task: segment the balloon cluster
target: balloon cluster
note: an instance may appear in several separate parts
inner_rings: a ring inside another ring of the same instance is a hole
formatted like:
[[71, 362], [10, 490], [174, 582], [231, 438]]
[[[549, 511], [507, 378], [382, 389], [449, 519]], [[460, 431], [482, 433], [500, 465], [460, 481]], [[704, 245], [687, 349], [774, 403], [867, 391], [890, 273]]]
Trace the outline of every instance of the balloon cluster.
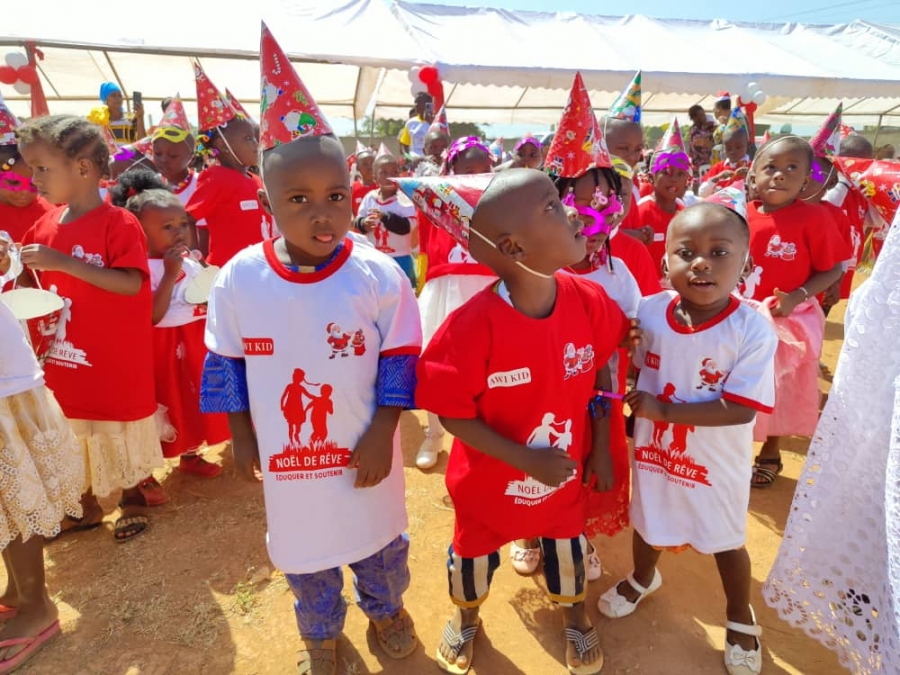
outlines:
[[411, 94], [414, 96], [419, 93], [426, 92], [431, 95], [434, 100], [434, 109], [438, 111], [444, 102], [443, 97], [443, 86], [441, 80], [439, 69], [435, 66], [415, 66], [408, 72], [408, 77], [411, 84]]
[[759, 106], [763, 105], [767, 99], [767, 95], [765, 93], [756, 82], [750, 82], [741, 98], [747, 103], [751, 102]]
[[27, 56], [21, 53], [16, 52], [12, 52], [5, 55], [5, 65], [0, 66], [0, 80], [3, 84], [12, 85], [16, 92], [23, 95], [28, 95], [31, 91], [32, 85], [38, 84], [38, 72], [36, 66], [29, 63]]

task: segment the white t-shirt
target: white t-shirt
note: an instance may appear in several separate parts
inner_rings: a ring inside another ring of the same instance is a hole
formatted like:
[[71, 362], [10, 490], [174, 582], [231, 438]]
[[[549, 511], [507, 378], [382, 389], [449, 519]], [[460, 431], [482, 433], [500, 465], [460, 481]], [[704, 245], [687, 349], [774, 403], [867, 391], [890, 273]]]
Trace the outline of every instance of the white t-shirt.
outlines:
[[8, 307], [0, 300], [0, 399], [40, 387], [44, 384], [43, 374], [32, 349], [19, 322]]
[[184, 188], [182, 191], [175, 193], [183, 206], [186, 206], [196, 189], [198, 173], [196, 172], [192, 172], [190, 181]]
[[357, 245], [347, 237], [337, 257], [322, 270], [312, 273], [291, 272], [277, 260], [272, 239], [245, 249], [222, 268], [211, 293], [205, 342], [210, 351], [226, 357], [245, 359], [251, 412], [260, 450], [268, 529], [268, 552], [275, 566], [289, 573], [311, 573], [361, 560], [380, 550], [406, 529], [405, 486], [398, 434], [394, 439], [392, 472], [378, 487], [355, 489], [357, 471], [345, 468], [351, 453], [370, 424], [376, 408], [376, 383], [380, 355], [418, 355], [421, 347], [421, 329], [415, 296], [405, 275], [396, 264], [371, 247]]
[[[753, 423], [722, 427], [694, 427], [654, 422], [640, 418], [635, 421], [631, 517], [635, 528], [650, 546], [667, 547], [688, 544], [701, 553], [710, 554], [734, 549], [744, 545], [751, 478]], [[723, 399], [770, 413], [774, 404], [774, 356], [778, 342], [775, 332], [762, 315], [732, 296], [730, 306], [710, 322], [692, 329], [679, 325], [673, 314], [679, 296], [670, 290], [642, 299], [638, 313], [644, 333], [643, 341], [634, 351], [634, 365], [641, 370], [636, 388], [668, 402], [704, 402]]]
[[[185, 298], [186, 290], [191, 280], [199, 274], [203, 268], [198, 262], [186, 257], [183, 261], [182, 268], [172, 292], [172, 296], [168, 311], [156, 327], [165, 328], [180, 326], [206, 319], [207, 313], [206, 306], [188, 303]], [[151, 289], [155, 293], [159, 286], [164, 275], [164, 260], [152, 258], [148, 260], [150, 275]]]
[[371, 231], [366, 234], [370, 243], [378, 250], [392, 257], [398, 257], [411, 255], [411, 232], [416, 228], [416, 209], [412, 202], [401, 191], [386, 201], [380, 201], [379, 192], [376, 188], [364, 196], [361, 202], [357, 216], [365, 217], [371, 209], [377, 209], [383, 212], [390, 213], [410, 219], [411, 229], [410, 234], [402, 235], [391, 232], [380, 223]]
[[405, 134], [401, 134], [401, 141], [402, 143], [407, 135], [410, 141], [409, 145], [411, 153], [418, 156], [424, 156], [424, 142], [431, 124], [418, 116], [414, 116], [405, 123]]

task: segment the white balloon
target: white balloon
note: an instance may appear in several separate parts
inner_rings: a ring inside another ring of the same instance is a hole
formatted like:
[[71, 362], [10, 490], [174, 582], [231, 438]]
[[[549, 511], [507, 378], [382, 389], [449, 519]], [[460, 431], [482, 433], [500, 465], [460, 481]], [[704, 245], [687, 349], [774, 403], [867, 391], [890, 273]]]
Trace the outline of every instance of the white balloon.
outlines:
[[30, 94], [32, 86], [20, 80], [16, 82], [13, 86], [14, 90], [20, 94], [25, 95]]
[[415, 84], [420, 82], [419, 75], [420, 67], [414, 66], [409, 70], [408, 74], [408, 78], [411, 83]]
[[761, 89], [754, 94], [752, 99], [754, 103], [755, 103], [759, 106], [763, 105], [767, 99], [767, 95]]
[[752, 99], [755, 94], [760, 88], [757, 82], [750, 82], [747, 86], [745, 91], [747, 99]]
[[5, 59], [6, 64], [11, 67], [17, 69], [28, 64], [27, 56], [18, 52], [13, 52], [6, 54]]
[[427, 92], [427, 87], [423, 82], [418, 81], [411, 84], [411, 93], [414, 97], [417, 93]]

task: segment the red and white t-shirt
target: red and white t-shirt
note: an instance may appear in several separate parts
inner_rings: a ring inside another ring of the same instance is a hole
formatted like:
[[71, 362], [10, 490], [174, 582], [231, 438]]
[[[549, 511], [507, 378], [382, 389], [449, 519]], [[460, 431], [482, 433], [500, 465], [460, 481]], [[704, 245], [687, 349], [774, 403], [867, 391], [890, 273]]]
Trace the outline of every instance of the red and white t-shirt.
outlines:
[[451, 275], [475, 275], [488, 277], [494, 279], [497, 275], [488, 267], [477, 262], [469, 253], [467, 249], [455, 241], [449, 234], [433, 225], [426, 217], [417, 211], [417, 219], [419, 230], [419, 250], [427, 256], [426, 282], [439, 277]]
[[263, 208], [258, 199], [258, 191], [264, 187], [258, 176], [219, 166], [213, 166], [203, 171], [197, 179], [196, 189], [186, 207], [187, 212], [195, 219], [197, 228], [206, 228], [209, 235], [209, 249], [207, 260], [212, 265], [222, 266], [243, 249], [272, 237], [275, 232], [272, 218]]
[[[687, 426], [638, 418], [635, 423], [631, 517], [635, 528], [650, 546], [667, 547], [689, 544], [699, 552], [709, 554], [735, 549], [744, 545], [752, 468], [754, 423], [720, 427]], [[679, 298], [672, 290], [642, 300], [638, 315], [645, 334], [642, 342], [634, 351], [634, 365], [640, 372], [636, 388], [669, 403], [698, 403], [722, 399], [770, 413], [774, 404], [774, 355], [779, 341], [773, 329], [762, 315], [733, 296], [724, 312], [701, 326], [685, 327], [676, 320], [674, 310]]]
[[748, 220], [751, 234], [750, 243], [750, 253], [753, 263], [753, 271], [745, 278], [743, 296], [761, 301], [774, 295], [775, 287], [786, 293], [799, 289], [814, 273], [828, 271], [847, 257], [847, 246], [836, 224], [824, 207], [797, 200], [790, 205], [769, 213], [760, 212], [760, 202], [756, 201], [748, 204]]
[[10, 236], [13, 242], [21, 242], [26, 234], [43, 215], [55, 207], [39, 196], [32, 203], [25, 207], [19, 208], [0, 202], [0, 231], [6, 231]]
[[290, 271], [276, 257], [273, 239], [244, 250], [220, 271], [211, 293], [205, 343], [210, 351], [226, 357], [245, 359], [251, 411], [260, 450], [268, 529], [268, 552], [275, 566], [289, 573], [310, 573], [361, 560], [383, 548], [407, 528], [403, 466], [398, 434], [394, 439], [393, 470], [377, 487], [355, 489], [356, 471], [346, 468], [351, 454], [371, 422], [376, 409], [376, 386], [379, 358], [390, 355], [418, 355], [421, 347], [421, 329], [415, 296], [405, 275], [395, 263], [369, 246], [359, 246], [347, 237], [336, 258], [321, 270], [310, 274]]
[[[161, 328], [167, 328], [180, 326], [199, 321], [205, 320], [207, 315], [207, 307], [203, 305], [192, 304], [187, 302], [185, 295], [191, 280], [201, 273], [203, 268], [199, 263], [189, 258], [184, 258], [182, 265], [182, 269], [173, 288], [171, 301], [168, 309], [163, 319], [155, 326]], [[152, 290], [155, 294], [164, 276], [164, 260], [157, 258], [151, 258], [148, 262]]]
[[655, 270], [658, 275], [662, 276], [662, 261], [666, 252], [666, 236], [668, 227], [675, 215], [684, 208], [680, 203], [676, 207], [676, 213], [668, 213], [659, 207], [653, 195], [642, 198], [638, 205], [638, 227], [651, 226], [653, 230], [653, 241], [647, 246]]
[[[408, 198], [403, 193], [399, 192], [384, 202], [380, 198], [379, 191], [375, 189], [364, 196], [357, 211], [357, 217], [365, 217], [371, 209], [375, 209], [387, 213], [391, 213], [409, 219], [411, 224], [411, 231], [416, 229], [416, 208]], [[376, 249], [392, 257], [411, 256], [411, 234], [400, 235], [390, 231], [380, 222], [376, 228], [367, 233], [367, 237]]]
[[443, 416], [461, 419], [479, 418], [504, 437], [536, 449], [554, 447], [564, 450], [580, 464], [578, 474], [561, 487], [547, 487], [519, 470], [455, 439], [446, 474], [446, 484], [456, 512], [454, 551], [465, 558], [490, 554], [508, 541], [524, 537], [570, 538], [578, 536], [585, 527], [586, 493], [581, 484], [583, 464], [591, 449], [591, 432], [587, 407], [594, 388], [597, 369], [605, 365], [629, 328], [626, 317], [599, 285], [567, 274], [557, 274], [558, 294], [553, 313], [545, 319], [531, 319], [517, 310], [497, 292], [499, 283], [486, 288], [450, 316], [433, 337], [418, 364], [417, 407]]
[[145, 235], [137, 218], [126, 210], [104, 204], [71, 222], [61, 225], [60, 220], [67, 207], [61, 206], [45, 214], [25, 236], [23, 243], [44, 245], [76, 258], [85, 264], [106, 268], [137, 269], [144, 275], [144, 281], [137, 296], [125, 296], [103, 290], [62, 272], [48, 271], [38, 273], [42, 287], [61, 296], [65, 303], [56, 340], [44, 364], [47, 385], [54, 393], [66, 416], [71, 419], [130, 422], [147, 418], [156, 411], [153, 368], [152, 303]]

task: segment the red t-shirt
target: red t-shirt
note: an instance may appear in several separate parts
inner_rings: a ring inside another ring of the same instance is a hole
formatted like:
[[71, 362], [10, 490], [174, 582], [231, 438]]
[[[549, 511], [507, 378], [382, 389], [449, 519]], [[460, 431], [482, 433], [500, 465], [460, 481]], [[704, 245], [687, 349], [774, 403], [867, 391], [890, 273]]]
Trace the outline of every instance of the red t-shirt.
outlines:
[[657, 275], [662, 273], [662, 262], [666, 251], [665, 242], [667, 230], [671, 221], [679, 211], [683, 210], [683, 206], [678, 203], [676, 213], [668, 213], [659, 207], [654, 196], [642, 198], [638, 205], [638, 228], [650, 225], [654, 233], [653, 240], [647, 247]]
[[378, 187], [377, 181], [368, 184], [364, 184], [359, 180], [353, 182], [351, 189], [351, 195], [354, 215], [359, 215], [359, 207], [364, 197], [370, 192]]
[[638, 203], [640, 199], [640, 192], [638, 187], [634, 186], [633, 187], [631, 198], [631, 203], [628, 215], [621, 223], [620, 227], [624, 229], [636, 229], [640, 228], [638, 214]]
[[127, 422], [146, 419], [156, 411], [153, 366], [152, 302], [145, 235], [137, 218], [126, 210], [104, 204], [68, 224], [58, 223], [66, 206], [57, 207], [45, 214], [24, 237], [23, 244], [38, 243], [80, 259], [84, 263], [106, 268], [127, 268], [140, 270], [145, 279], [137, 296], [124, 296], [103, 290], [62, 272], [48, 271], [39, 273], [42, 288], [58, 293], [65, 302], [56, 341], [44, 365], [47, 386], [54, 392], [67, 418]]
[[[725, 161], [720, 161], [711, 167], [709, 171], [702, 177], [702, 182], [706, 182], [715, 177], [727, 171], [735, 171], [738, 169], [747, 167], [749, 163], [742, 161], [735, 165], [726, 165]], [[716, 191], [720, 190], [730, 186], [737, 182], [744, 180], [744, 177], [732, 176], [731, 178], [722, 180], [716, 183]]]
[[254, 174], [244, 174], [238, 171], [220, 166], [213, 166], [203, 171], [197, 179], [197, 186], [185, 209], [197, 222], [197, 228], [207, 228], [209, 240], [208, 262], [213, 265], [222, 266], [244, 248], [271, 238], [274, 234], [273, 219], [263, 208], [258, 199], [258, 190], [264, 188], [260, 178]]
[[772, 213], [761, 213], [759, 200], [748, 204], [748, 220], [751, 232], [750, 249], [754, 269], [745, 281], [745, 296], [760, 301], [773, 296], [775, 287], [786, 293], [799, 289], [814, 273], [828, 271], [847, 257], [848, 248], [830, 214], [823, 207], [798, 200]]
[[614, 256], [621, 259], [634, 277], [643, 296], [654, 295], [662, 290], [660, 283], [661, 274], [654, 264], [647, 247], [632, 236], [618, 232], [611, 240], [610, 247]]
[[426, 282], [438, 277], [454, 274], [459, 275], [479, 275], [497, 278], [496, 274], [488, 267], [477, 262], [470, 255], [467, 249], [456, 242], [449, 234], [433, 225], [421, 211], [417, 208], [417, 225], [419, 232], [419, 250], [427, 255]]
[[591, 449], [591, 432], [587, 407], [593, 391], [597, 369], [605, 365], [628, 330], [627, 318], [597, 283], [559, 272], [557, 301], [551, 316], [541, 320], [529, 318], [511, 306], [491, 285], [450, 316], [433, 337], [418, 363], [417, 407], [457, 420], [479, 418], [497, 432], [518, 443], [535, 448], [555, 447], [564, 450], [580, 464], [577, 475], [559, 488], [549, 488], [502, 462], [455, 439], [446, 474], [446, 484], [455, 508], [454, 550], [463, 557], [477, 557], [491, 553], [510, 540], [534, 537], [569, 538], [578, 536], [585, 528], [586, 491], [581, 486], [582, 466]]
[[28, 206], [19, 208], [0, 202], [0, 230], [6, 231], [14, 242], [21, 242], [24, 236], [43, 215], [55, 207], [39, 196]]

